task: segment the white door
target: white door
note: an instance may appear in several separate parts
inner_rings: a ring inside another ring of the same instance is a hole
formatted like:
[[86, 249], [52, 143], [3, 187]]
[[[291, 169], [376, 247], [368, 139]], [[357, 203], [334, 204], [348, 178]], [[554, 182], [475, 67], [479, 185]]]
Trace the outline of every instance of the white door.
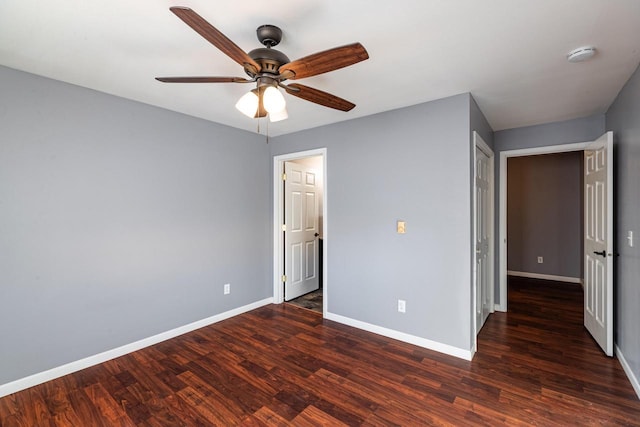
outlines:
[[476, 261], [475, 265], [476, 319], [476, 335], [480, 330], [493, 309], [493, 300], [491, 273], [492, 269], [490, 251], [490, 244], [491, 238], [490, 230], [493, 219], [491, 214], [492, 210], [490, 193], [492, 189], [490, 177], [491, 172], [490, 165], [490, 158], [480, 147], [476, 146], [475, 173], [475, 243]]
[[286, 161], [285, 166], [285, 244], [285, 274], [284, 299], [287, 301], [315, 290], [319, 288], [318, 216], [319, 218], [318, 201], [317, 174], [308, 166]]
[[584, 199], [585, 207], [584, 230], [584, 325], [608, 356], [613, 356], [613, 157], [613, 132], [608, 132], [588, 146], [584, 153]]

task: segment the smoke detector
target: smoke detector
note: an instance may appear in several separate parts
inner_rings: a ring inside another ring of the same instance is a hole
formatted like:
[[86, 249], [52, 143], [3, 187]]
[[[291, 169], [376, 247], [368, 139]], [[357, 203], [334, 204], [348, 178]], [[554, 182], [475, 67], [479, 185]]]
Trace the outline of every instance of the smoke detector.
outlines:
[[573, 50], [567, 54], [567, 60], [572, 63], [578, 62], [582, 62], [587, 60], [594, 56], [596, 52], [596, 48], [591, 46], [584, 46], [586, 47], [581, 47]]

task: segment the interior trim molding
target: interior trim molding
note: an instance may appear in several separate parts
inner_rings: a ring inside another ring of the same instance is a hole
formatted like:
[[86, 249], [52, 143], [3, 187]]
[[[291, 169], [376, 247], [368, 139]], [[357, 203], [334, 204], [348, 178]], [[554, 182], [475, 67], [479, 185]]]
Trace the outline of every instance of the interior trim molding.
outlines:
[[583, 280], [580, 278], [564, 276], [552, 275], [526, 272], [507, 270], [507, 275], [528, 278], [540, 279], [580, 284], [583, 284]]
[[63, 376], [107, 361], [144, 348], [178, 336], [241, 314], [272, 303], [274, 298], [270, 297], [265, 299], [218, 314], [192, 323], [146, 338], [91, 356], [72, 362], [41, 372], [7, 383], [0, 385], [0, 398]]
[[615, 345], [615, 354], [628, 378], [638, 397], [640, 400], [640, 382], [638, 378], [634, 373], [631, 368], [618, 345]]
[[470, 350], [466, 350], [456, 347], [419, 337], [368, 323], [332, 313], [327, 313], [325, 318], [331, 320], [350, 326], [380, 335], [418, 346], [452, 356], [471, 361], [473, 356], [474, 352]]

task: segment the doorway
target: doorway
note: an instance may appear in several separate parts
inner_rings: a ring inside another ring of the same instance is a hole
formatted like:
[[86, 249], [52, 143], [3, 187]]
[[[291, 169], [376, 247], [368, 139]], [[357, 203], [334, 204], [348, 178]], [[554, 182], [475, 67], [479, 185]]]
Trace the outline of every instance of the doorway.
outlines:
[[583, 206], [584, 224], [582, 256], [584, 263], [584, 326], [609, 357], [613, 355], [613, 213], [613, 132], [607, 132], [599, 138], [589, 142], [509, 151], [502, 152], [500, 158], [500, 184], [499, 235], [500, 249], [499, 270], [500, 302], [496, 309], [507, 312], [507, 159], [511, 157], [579, 151], [584, 151], [584, 166], [583, 171], [585, 196]]
[[[584, 151], [587, 147], [588, 142], [562, 145], [505, 151], [500, 153], [500, 178], [499, 201], [499, 240], [500, 244], [499, 265], [499, 302], [495, 309], [499, 311], [507, 312], [507, 258], [508, 254], [507, 235], [507, 202], [508, 192], [507, 188], [508, 166], [508, 159], [510, 158], [548, 154], [565, 153], [577, 151]], [[536, 277], [544, 279], [546, 277]]]
[[[322, 315], [326, 316], [328, 295], [327, 282], [327, 259], [326, 255], [327, 221], [326, 160], [326, 148], [274, 156], [274, 242], [273, 287], [274, 303], [280, 303], [306, 295], [307, 303], [317, 307], [319, 299]], [[301, 301], [300, 306], [304, 306], [305, 302]]]

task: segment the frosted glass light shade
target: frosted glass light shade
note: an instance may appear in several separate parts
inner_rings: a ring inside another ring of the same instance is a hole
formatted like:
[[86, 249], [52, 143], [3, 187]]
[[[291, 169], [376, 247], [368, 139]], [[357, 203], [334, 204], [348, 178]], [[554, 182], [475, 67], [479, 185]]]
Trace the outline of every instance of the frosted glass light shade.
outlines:
[[280, 91], [274, 86], [270, 86], [265, 89], [263, 96], [263, 105], [267, 112], [272, 113], [276, 113], [282, 111], [286, 107], [286, 103], [284, 98]]
[[288, 117], [288, 113], [285, 107], [283, 109], [274, 113], [269, 113], [269, 117], [271, 122], [276, 122], [287, 119]]
[[235, 106], [241, 112], [250, 118], [254, 118], [257, 112], [258, 108], [259, 100], [258, 95], [251, 91], [249, 91], [239, 99]]

